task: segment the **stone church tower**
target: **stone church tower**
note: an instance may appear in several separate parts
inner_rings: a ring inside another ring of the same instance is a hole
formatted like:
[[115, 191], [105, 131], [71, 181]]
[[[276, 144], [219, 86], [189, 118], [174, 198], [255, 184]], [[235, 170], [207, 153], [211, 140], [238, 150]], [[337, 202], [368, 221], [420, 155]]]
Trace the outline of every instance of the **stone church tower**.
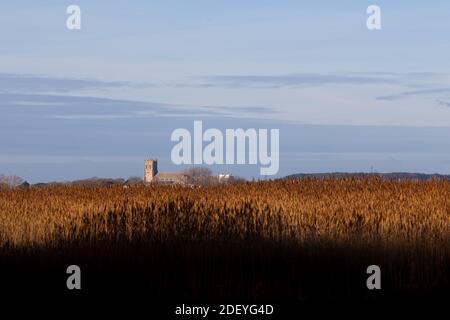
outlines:
[[151, 159], [153, 160], [145, 160], [144, 163], [144, 183], [151, 183], [158, 172], [157, 165], [157, 160], [155, 159]]

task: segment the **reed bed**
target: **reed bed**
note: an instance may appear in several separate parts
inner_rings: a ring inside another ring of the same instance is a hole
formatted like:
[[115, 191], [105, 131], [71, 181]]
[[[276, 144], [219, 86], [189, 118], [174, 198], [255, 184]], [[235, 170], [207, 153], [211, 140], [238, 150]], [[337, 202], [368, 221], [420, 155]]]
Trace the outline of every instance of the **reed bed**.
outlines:
[[309, 179], [250, 183], [206, 188], [195, 188], [160, 186], [123, 188], [119, 187], [61, 187], [0, 190], [0, 246], [17, 247], [43, 246], [50, 247], [66, 241], [83, 240], [114, 240], [167, 241], [179, 237], [188, 240], [212, 239], [233, 240], [255, 237], [277, 241], [292, 241], [296, 243], [327, 240], [346, 243], [353, 243], [449, 249], [450, 245], [450, 181], [417, 182], [413, 181], [384, 181], [377, 179], [329, 179], [321, 180]]
[[[349, 273], [370, 262], [379, 263], [399, 276], [390, 278], [387, 286], [394, 292], [429, 290], [443, 290], [449, 283], [448, 268], [450, 264], [450, 181], [441, 180], [421, 181], [387, 181], [375, 178], [360, 178], [336, 179], [330, 178], [252, 182], [201, 188], [175, 186], [93, 187], [77, 186], [0, 190], [0, 255], [12, 259], [20, 251], [25, 258], [28, 252], [66, 252], [66, 258], [75, 256], [88, 264], [107, 251], [136, 262], [136, 255], [147, 255], [153, 270], [160, 270], [153, 280], [159, 283], [160, 291], [169, 284], [160, 283], [161, 274], [172, 269], [168, 265], [174, 255], [185, 256], [185, 260], [177, 262], [184, 271], [199, 267], [204, 271], [192, 271], [200, 278], [207, 274], [219, 282], [227, 277], [217, 271], [226, 263], [250, 267], [233, 273], [233, 277], [247, 278], [248, 284], [239, 289], [241, 294], [252, 297], [279, 295], [276, 272], [281, 272], [285, 283], [296, 283], [303, 291], [284, 289], [288, 298], [313, 295], [308, 283], [306, 270], [329, 273], [322, 285], [344, 284], [328, 268], [336, 267], [340, 276], [351, 277]], [[198, 278], [198, 292], [210, 292], [222, 296]], [[237, 289], [223, 282], [221, 294], [235, 294]], [[185, 287], [192, 291], [192, 273], [186, 273], [183, 281], [190, 281]], [[351, 295], [363, 289], [347, 288], [345, 292]], [[339, 292], [337, 288], [327, 293]], [[439, 273], [439, 279], [432, 276]]]

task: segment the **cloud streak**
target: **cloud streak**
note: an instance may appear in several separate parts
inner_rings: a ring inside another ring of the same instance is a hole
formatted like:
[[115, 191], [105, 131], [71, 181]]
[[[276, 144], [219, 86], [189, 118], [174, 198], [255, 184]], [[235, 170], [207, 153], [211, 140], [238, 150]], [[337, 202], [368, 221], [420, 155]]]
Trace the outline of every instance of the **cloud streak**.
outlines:
[[264, 106], [198, 106], [174, 105], [156, 102], [152, 102], [112, 99], [95, 97], [62, 95], [35, 95], [13, 94], [0, 94], [0, 110], [3, 116], [46, 118], [54, 119], [75, 120], [109, 120], [134, 119], [156, 117], [192, 116], [239, 117], [249, 117], [256, 118], [261, 115], [266, 115], [276, 113], [275, 108]]
[[385, 84], [395, 84], [400, 82], [392, 76], [378, 75], [332, 74], [299, 73], [301, 74], [277, 75], [221, 75], [201, 77], [200, 80], [205, 81], [200, 85], [215, 87], [242, 88], [260, 88], [264, 89], [271, 88], [296, 87], [303, 87], [329, 85], [339, 85], [343, 84], [348, 85]]
[[393, 101], [416, 96], [430, 95], [441, 94], [450, 94], [450, 88], [432, 88], [428, 89], [418, 90], [408, 91], [402, 92], [397, 94], [381, 96], [377, 97], [377, 100]]
[[37, 93], [41, 94], [46, 93], [64, 93], [77, 92], [85, 90], [107, 90], [116, 88], [131, 87], [141, 87], [154, 86], [151, 84], [143, 84], [124, 81], [106, 81], [91, 79], [58, 78], [45, 76], [18, 74], [0, 74], [0, 93], [25, 93], [30, 94]]

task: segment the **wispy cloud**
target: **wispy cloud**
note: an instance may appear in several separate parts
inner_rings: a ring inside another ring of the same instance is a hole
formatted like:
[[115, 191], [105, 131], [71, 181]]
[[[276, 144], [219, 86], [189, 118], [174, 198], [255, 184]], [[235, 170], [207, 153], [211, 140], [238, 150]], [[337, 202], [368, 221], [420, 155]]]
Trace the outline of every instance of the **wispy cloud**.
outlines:
[[[212, 87], [214, 88], [218, 87], [240, 89], [240, 88], [265, 89], [298, 88], [344, 85], [352, 86], [371, 85], [384, 85], [384, 89], [386, 85], [400, 90], [405, 89], [395, 94], [375, 96], [375, 99], [381, 101], [392, 101], [419, 96], [429, 96], [435, 99], [441, 99], [446, 98], [450, 94], [449, 79], [449, 75], [444, 73], [430, 72], [394, 72], [376, 71], [374, 72], [363, 72], [331, 73], [327, 74], [319, 73], [302, 73], [282, 75], [215, 75], [195, 78], [196, 84], [178, 84], [175, 86], [196, 86], [206, 88]], [[439, 100], [438, 104], [442, 106], [448, 106], [446, 102]]]
[[437, 102], [439, 105], [450, 108], [450, 102], [448, 102], [441, 100], [438, 99]]
[[312, 86], [348, 84], [353, 85], [376, 84], [394, 84], [400, 82], [395, 77], [375, 74], [368, 75], [346, 74], [326, 74], [304, 73], [299, 74], [277, 75], [220, 75], [201, 77], [202, 82], [202, 86], [239, 88], [243, 87], [248, 88], [262, 88], [264, 89], [271, 88]]
[[45, 76], [18, 74], [0, 74], [0, 93], [37, 93], [41, 94], [46, 93], [62, 93], [77, 92], [85, 90], [103, 90], [126, 87], [141, 87], [154, 86], [151, 84], [141, 83], [137, 83], [126, 81], [105, 81], [93, 79], [58, 78]]
[[[124, 100], [82, 96], [60, 95], [46, 95], [0, 94], [0, 109], [4, 116], [11, 115], [26, 117], [49, 118], [71, 120], [110, 120], [147, 118], [156, 116], [160, 117], [183, 116], [248, 117], [257, 118], [263, 115], [271, 114], [276, 112], [274, 108], [266, 106], [199, 106], [177, 105], [155, 102]], [[22, 112], [25, 107], [27, 112]]]
[[401, 99], [415, 96], [443, 94], [449, 94], [450, 92], [450, 87], [446, 87], [444, 88], [434, 88], [419, 90], [415, 90], [402, 92], [397, 94], [381, 96], [377, 97], [377, 100], [383, 100], [392, 101]]
[[363, 71], [359, 72], [352, 72], [347, 74], [353, 75], [374, 76], [385, 76], [399, 78], [409, 79], [414, 78], [419, 79], [425, 79], [432, 78], [445, 77], [446, 75], [445, 73], [431, 72], [396, 72], [380, 71], [376, 71], [366, 72]]

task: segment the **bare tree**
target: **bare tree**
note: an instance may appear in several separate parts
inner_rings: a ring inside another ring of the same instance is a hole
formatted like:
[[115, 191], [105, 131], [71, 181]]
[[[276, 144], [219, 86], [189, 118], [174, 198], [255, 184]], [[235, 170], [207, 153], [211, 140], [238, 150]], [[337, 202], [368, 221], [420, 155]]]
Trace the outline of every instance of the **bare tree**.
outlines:
[[0, 186], [9, 187], [15, 187], [19, 186], [24, 183], [24, 180], [20, 177], [13, 175], [0, 175]]
[[183, 173], [190, 177], [189, 178], [190, 183], [195, 185], [202, 186], [207, 186], [217, 184], [218, 180], [218, 178], [214, 176], [213, 175], [212, 171], [208, 168], [204, 167], [193, 167], [183, 171]]
[[213, 175], [212, 171], [208, 168], [204, 167], [194, 167], [187, 169], [183, 172], [186, 174], [192, 177], [209, 177]]
[[126, 185], [133, 185], [142, 184], [143, 182], [142, 178], [140, 177], [134, 176], [132, 176], [128, 178], [125, 182]]

